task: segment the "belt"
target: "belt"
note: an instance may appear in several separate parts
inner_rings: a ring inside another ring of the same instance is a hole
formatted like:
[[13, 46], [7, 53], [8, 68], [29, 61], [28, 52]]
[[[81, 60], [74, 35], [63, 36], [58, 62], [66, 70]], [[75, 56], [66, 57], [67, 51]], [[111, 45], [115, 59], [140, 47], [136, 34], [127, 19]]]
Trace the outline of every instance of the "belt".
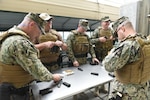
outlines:
[[27, 86], [19, 88], [15, 88], [12, 84], [8, 83], [1, 83], [0, 86], [0, 91], [3, 92], [7, 92], [11, 94], [24, 95], [29, 92], [29, 86]]
[[87, 54], [78, 54], [80, 55], [75, 55], [76, 59], [77, 58], [87, 57]]
[[10, 88], [11, 93], [13, 94], [24, 95], [28, 92], [29, 92], [29, 86], [25, 86], [27, 87], [17, 88]]

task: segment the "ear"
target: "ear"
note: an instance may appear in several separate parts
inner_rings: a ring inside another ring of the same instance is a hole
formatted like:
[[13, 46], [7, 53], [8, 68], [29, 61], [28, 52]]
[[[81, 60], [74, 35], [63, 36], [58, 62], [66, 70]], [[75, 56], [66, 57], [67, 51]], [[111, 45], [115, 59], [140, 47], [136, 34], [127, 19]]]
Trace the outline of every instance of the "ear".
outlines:
[[36, 23], [32, 21], [28, 23], [28, 31], [30, 31], [34, 29]]
[[32, 21], [31, 20], [30, 25], [31, 27], [35, 26], [36, 23]]

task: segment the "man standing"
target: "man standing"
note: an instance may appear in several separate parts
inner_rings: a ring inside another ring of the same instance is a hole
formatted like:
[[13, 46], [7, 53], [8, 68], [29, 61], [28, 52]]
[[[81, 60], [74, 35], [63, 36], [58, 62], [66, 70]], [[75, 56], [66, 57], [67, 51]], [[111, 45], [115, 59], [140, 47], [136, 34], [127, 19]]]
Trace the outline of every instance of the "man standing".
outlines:
[[109, 29], [110, 21], [109, 17], [105, 17], [101, 19], [101, 26], [94, 30], [93, 35], [91, 37], [91, 41], [94, 46], [95, 44], [95, 50], [96, 56], [101, 62], [104, 58], [112, 48], [113, 46], [113, 38], [114, 40], [113, 35], [113, 31], [111, 29], [110, 27]]
[[[91, 41], [94, 46], [95, 44], [95, 49], [94, 47], [96, 55], [96, 56], [101, 62], [112, 48], [113, 46], [113, 32], [111, 28], [109, 28], [110, 22], [109, 16], [108, 18], [107, 16], [101, 19], [101, 26], [94, 30], [93, 35], [91, 37]], [[96, 96], [97, 95], [99, 95], [99, 92], [103, 93], [107, 93], [107, 90], [105, 88], [104, 84], [100, 86], [95, 89]]]
[[29, 88], [30, 82], [34, 81], [32, 80], [49, 81], [53, 80], [58, 82], [61, 78], [59, 74], [51, 74], [43, 65], [38, 57], [38, 51], [33, 44], [38, 38], [43, 32], [43, 27], [45, 23], [45, 21], [40, 18], [38, 14], [30, 13], [24, 17], [24, 18], [22, 22], [17, 26], [15, 26], [4, 33], [0, 36], [0, 63], [0, 100], [30, 100]]
[[148, 89], [150, 77], [148, 76], [150, 76], [149, 71], [150, 73], [150, 66], [149, 68], [150, 61], [149, 63], [150, 55], [149, 51], [150, 49], [150, 44], [146, 39], [146, 38], [138, 34], [137, 33], [134, 29], [132, 24], [128, 18], [123, 16], [114, 22], [113, 27], [114, 30], [118, 37], [118, 43], [110, 52], [105, 58], [102, 63], [106, 70], [110, 72], [115, 72], [115, 76], [116, 76], [114, 81], [112, 93], [110, 95], [109, 100], [149, 100], [148, 95], [149, 94]]
[[89, 29], [89, 25], [88, 20], [82, 19], [79, 20], [78, 28], [75, 30], [71, 31], [71, 34], [67, 37], [67, 41], [66, 42], [68, 46], [68, 55], [73, 64], [73, 66], [77, 67], [83, 64], [86, 64], [87, 62], [87, 54], [90, 53], [92, 58], [92, 62], [99, 63], [99, 61], [96, 57], [95, 53], [89, 38], [87, 34], [86, 33], [87, 29]]
[[[52, 19], [53, 19], [49, 14], [45, 13], [42, 13], [38, 16], [40, 16], [40, 18], [44, 20], [45, 22], [46, 20], [45, 29], [45, 34], [42, 34], [39, 38], [38, 42], [40, 43], [35, 45], [37, 46], [36, 47], [40, 50], [40, 58], [42, 62], [47, 68], [48, 69], [50, 70], [48, 71], [53, 71], [58, 69], [61, 67], [57, 64], [60, 63], [58, 60], [60, 56], [60, 50], [66, 50], [67, 48], [67, 46], [63, 41], [61, 36], [56, 30], [52, 29]], [[45, 48], [43, 44], [46, 44], [44, 43], [49, 43], [50, 47], [49, 48]]]

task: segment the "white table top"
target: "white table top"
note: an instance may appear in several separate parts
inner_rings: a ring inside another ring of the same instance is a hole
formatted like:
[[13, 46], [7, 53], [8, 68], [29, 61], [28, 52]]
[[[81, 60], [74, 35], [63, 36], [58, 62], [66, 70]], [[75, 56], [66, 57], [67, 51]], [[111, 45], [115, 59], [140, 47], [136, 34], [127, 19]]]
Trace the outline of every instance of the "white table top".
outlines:
[[[59, 89], [56, 85], [53, 89], [52, 87], [53, 91], [54, 92], [42, 96], [39, 94], [39, 90], [47, 88], [51, 86], [51, 84], [54, 84], [53, 81], [49, 82], [41, 82], [36, 85], [31, 86], [33, 87], [34, 98], [35, 96], [36, 98], [36, 100], [58, 100], [63, 99], [67, 97], [72, 96], [76, 94], [80, 93], [90, 88], [94, 87], [98, 85], [112, 81], [113, 79], [112, 77], [108, 75], [108, 73], [104, 68], [99, 65], [91, 65], [87, 64], [79, 67], [83, 69], [83, 71], [78, 70], [77, 67], [73, 67], [63, 68], [57, 71], [57, 72], [61, 73], [65, 70], [70, 69], [74, 71], [74, 74], [67, 76], [66, 75], [63, 79], [63, 82], [67, 82], [67, 83], [71, 84], [71, 87], [66, 87], [65, 85], [61, 84], [61, 86]], [[99, 74], [98, 76], [96, 75], [92, 75], [91, 72], [95, 72]]]

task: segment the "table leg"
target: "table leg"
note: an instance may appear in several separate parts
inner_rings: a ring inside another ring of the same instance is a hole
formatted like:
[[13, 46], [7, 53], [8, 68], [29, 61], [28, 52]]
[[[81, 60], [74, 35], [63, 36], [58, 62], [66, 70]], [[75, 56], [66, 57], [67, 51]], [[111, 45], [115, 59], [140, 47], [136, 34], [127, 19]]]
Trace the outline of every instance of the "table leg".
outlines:
[[73, 100], [77, 100], [78, 96], [77, 98], [77, 95], [74, 95], [73, 98]]

